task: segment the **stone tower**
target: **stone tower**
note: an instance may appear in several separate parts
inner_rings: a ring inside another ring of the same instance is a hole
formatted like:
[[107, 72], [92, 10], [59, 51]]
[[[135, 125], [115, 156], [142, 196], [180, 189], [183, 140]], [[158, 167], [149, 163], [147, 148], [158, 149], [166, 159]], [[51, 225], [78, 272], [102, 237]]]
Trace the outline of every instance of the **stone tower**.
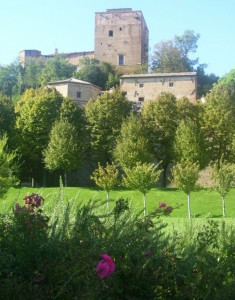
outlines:
[[95, 17], [95, 58], [101, 61], [105, 61], [117, 66], [122, 70], [126, 72], [132, 71], [148, 65], [148, 57], [149, 35], [148, 29], [145, 20], [141, 11], [134, 11], [130, 8], [125, 8], [123, 9], [107, 9], [106, 12], [96, 12]]

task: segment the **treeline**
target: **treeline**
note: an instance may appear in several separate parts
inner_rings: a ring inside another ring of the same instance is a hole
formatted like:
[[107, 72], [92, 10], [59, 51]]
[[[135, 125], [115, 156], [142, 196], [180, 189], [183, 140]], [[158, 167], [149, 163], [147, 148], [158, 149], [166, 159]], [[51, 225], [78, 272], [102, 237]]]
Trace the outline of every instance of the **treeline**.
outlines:
[[[54, 89], [47, 88], [27, 89], [20, 97], [16, 105], [8, 95], [0, 95], [0, 126], [2, 141], [4, 140], [2, 153], [15, 154], [15, 159], [9, 162], [9, 166], [6, 170], [15, 170], [21, 182], [28, 182], [32, 178], [41, 185], [52, 184], [51, 178], [56, 174], [67, 174], [72, 171], [83, 168], [87, 172], [86, 176], [87, 180], [98, 164], [104, 165], [108, 163], [115, 162], [120, 168], [131, 167], [138, 163], [160, 163], [163, 173], [162, 185], [165, 186], [167, 178], [166, 173], [169, 164], [179, 162], [188, 158], [192, 163], [196, 162], [202, 169], [212, 162], [219, 164], [221, 160], [233, 163], [235, 154], [235, 99], [234, 78], [235, 72], [231, 71], [212, 88], [211, 92], [207, 94], [205, 103], [192, 104], [186, 97], [176, 101], [175, 95], [165, 93], [152, 100], [147, 101], [143, 105], [140, 113], [136, 112], [123, 93], [117, 88], [111, 93], [105, 93], [96, 99], [91, 99], [84, 108], [79, 108], [73, 100], [64, 97]], [[18, 167], [9, 167], [14, 162]]]

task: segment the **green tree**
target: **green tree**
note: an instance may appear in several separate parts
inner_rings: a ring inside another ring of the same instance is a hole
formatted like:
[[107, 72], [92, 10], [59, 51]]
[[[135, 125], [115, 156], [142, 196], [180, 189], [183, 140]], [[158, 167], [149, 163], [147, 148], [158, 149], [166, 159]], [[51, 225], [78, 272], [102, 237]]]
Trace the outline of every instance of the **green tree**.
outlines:
[[87, 121], [87, 127], [89, 138], [89, 143], [91, 147], [92, 156], [94, 160], [103, 164], [112, 160], [112, 155], [115, 144], [115, 141], [120, 132], [122, 122], [130, 113], [132, 108], [131, 104], [124, 95], [119, 89], [115, 89], [112, 93], [105, 93], [97, 98], [96, 100], [91, 99], [85, 106], [85, 114]]
[[74, 73], [75, 78], [85, 81], [89, 82], [97, 86], [98, 86], [104, 90], [106, 89], [110, 89], [112, 87], [118, 86], [120, 77], [115, 68], [110, 64], [106, 62], [101, 62], [96, 59], [84, 57], [84, 58], [80, 60], [79, 72]]
[[147, 132], [139, 115], [132, 115], [128, 118], [122, 123], [121, 131], [116, 141], [116, 145], [114, 151], [114, 157], [118, 164], [124, 167], [131, 167], [135, 166], [137, 162], [142, 163], [149, 163], [153, 161], [153, 157], [150, 151], [150, 144], [147, 138]]
[[161, 172], [161, 170], [157, 170], [158, 166], [159, 165], [150, 164], [146, 163], [142, 164], [143, 163], [137, 163], [134, 167], [128, 168], [124, 168], [123, 184], [127, 187], [132, 189], [137, 190], [142, 193], [143, 197], [144, 205], [144, 216], [146, 216], [146, 195], [156, 184], [159, 179]]
[[35, 89], [40, 87], [42, 83], [40, 78], [42, 71], [45, 67], [45, 60], [42, 58], [36, 58], [38, 59], [32, 58], [34, 59], [27, 59], [27, 61], [25, 67], [23, 68], [22, 77], [23, 82], [24, 90], [29, 88], [33, 88]]
[[199, 34], [195, 34], [194, 31], [186, 30], [182, 36], [175, 36], [173, 40], [165, 41], [161, 41], [160, 43], [156, 44], [154, 48], [154, 52], [152, 56], [152, 60], [151, 67], [154, 72], [186, 72], [194, 70], [194, 66], [198, 63], [198, 59], [190, 59], [190, 54], [196, 52], [198, 39], [199, 39]]
[[53, 124], [60, 114], [60, 108], [63, 101], [62, 95], [54, 89], [44, 88], [35, 90], [31, 89], [27, 90], [22, 96], [16, 107], [17, 116], [16, 117], [16, 126], [18, 141], [18, 148], [21, 155], [22, 161], [24, 168], [23, 173], [33, 178], [37, 175], [39, 175], [42, 170], [42, 161], [43, 163], [42, 155], [43, 151], [47, 146], [49, 139], [49, 134]]
[[39, 74], [37, 80], [40, 85], [41, 86], [54, 81], [65, 79], [72, 77], [74, 70], [74, 66], [72, 65], [61, 56], [57, 56], [55, 57], [47, 60], [44, 67]]
[[9, 137], [9, 135], [12, 130], [15, 123], [15, 116], [14, 105], [11, 99], [8, 97], [2, 94], [0, 94], [0, 135], [4, 133], [5, 132]]
[[175, 132], [178, 124], [177, 113], [176, 99], [174, 95], [170, 93], [163, 93], [154, 100], [145, 102], [142, 108], [141, 115], [144, 123], [148, 131], [148, 137], [151, 144], [152, 152], [156, 161], [160, 162], [163, 169], [162, 183], [163, 187], [166, 187], [167, 175], [167, 168], [169, 164], [173, 161], [174, 157], [173, 144], [174, 144]]
[[199, 175], [199, 166], [197, 163], [186, 159], [186, 160], [182, 161], [178, 163], [172, 168], [173, 180], [175, 185], [187, 195], [188, 201], [188, 218], [191, 218], [191, 211], [190, 194], [196, 187], [196, 183], [198, 179]]
[[214, 164], [211, 169], [212, 178], [214, 181], [214, 187], [217, 192], [221, 195], [222, 199], [222, 203], [223, 217], [226, 217], [226, 213], [225, 198], [228, 193], [230, 190], [235, 179], [235, 165], [230, 163], [227, 163], [221, 160], [218, 168], [218, 164]]
[[233, 88], [235, 88], [235, 69], [232, 69], [232, 70], [219, 79], [218, 84], [221, 85], [227, 86]]
[[207, 93], [209, 93], [213, 86], [213, 85], [217, 83], [219, 79], [219, 77], [212, 73], [211, 74], [207, 74], [206, 75], [205, 70], [207, 66], [206, 64], [201, 64], [197, 67], [196, 72], [197, 70], [197, 97], [199, 100], [202, 96], [206, 96]]
[[18, 167], [16, 162], [17, 156], [16, 152], [10, 152], [8, 149], [7, 145], [8, 139], [6, 134], [4, 134], [0, 139], [0, 196], [1, 196], [5, 193], [8, 188], [18, 183], [18, 179], [16, 175], [16, 170], [17, 172]]
[[190, 120], [185, 120], [187, 121], [182, 120], [179, 125], [176, 131], [174, 146], [175, 158], [177, 162], [185, 161], [187, 159], [194, 163], [197, 163], [200, 167], [202, 170], [206, 165], [208, 163], [206, 149], [203, 137], [198, 126], [195, 122]]
[[100, 187], [106, 192], [107, 196], [107, 214], [109, 211], [109, 203], [110, 199], [109, 195], [111, 190], [118, 184], [119, 180], [118, 175], [119, 177], [119, 172], [116, 166], [113, 164], [106, 163], [106, 166], [104, 167], [100, 165], [100, 163], [99, 162], [98, 167], [93, 173], [91, 176], [91, 179], [95, 181], [96, 185]]
[[210, 154], [210, 159], [215, 162], [219, 163], [219, 162], [223, 156], [223, 159], [231, 162], [234, 161], [234, 152], [232, 148], [233, 140], [235, 132], [235, 115], [234, 104], [235, 94], [233, 90], [229, 87], [222, 85], [218, 84], [213, 87], [212, 91], [208, 94], [206, 98], [206, 102], [204, 106], [204, 111], [202, 117], [202, 126], [204, 137], [207, 141], [208, 147], [208, 151]]
[[18, 82], [19, 66], [17, 63], [13, 63], [9, 65], [4, 67], [2, 66], [0, 66], [0, 93], [5, 95], [11, 98], [13, 97], [14, 93], [18, 92]]
[[44, 160], [46, 168], [51, 171], [60, 170], [64, 171], [64, 185], [67, 186], [67, 172], [73, 170], [74, 170], [80, 166], [83, 159], [84, 152], [83, 147], [83, 142], [80, 138], [78, 133], [76, 127], [70, 123], [65, 119], [60, 119], [55, 122], [51, 130], [49, 137], [49, 142], [47, 148], [43, 152]]

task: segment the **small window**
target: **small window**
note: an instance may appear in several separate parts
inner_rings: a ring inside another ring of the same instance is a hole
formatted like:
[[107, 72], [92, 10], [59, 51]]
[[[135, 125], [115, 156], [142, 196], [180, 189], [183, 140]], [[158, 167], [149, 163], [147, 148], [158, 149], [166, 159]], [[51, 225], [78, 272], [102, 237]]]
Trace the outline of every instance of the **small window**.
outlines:
[[124, 65], [124, 55], [120, 54], [118, 56], [118, 65]]
[[119, 30], [122, 31], [122, 27], [120, 27]]
[[174, 85], [174, 83], [173, 82], [169, 82], [169, 87], [173, 87]]
[[144, 102], [144, 97], [139, 97], [138, 100], [140, 102]]
[[77, 98], [81, 98], [81, 92], [79, 91], [77, 91]]
[[109, 37], [113, 37], [113, 30], [109, 30]]
[[139, 85], [140, 88], [144, 87], [144, 85], [145, 84], [141, 83]]

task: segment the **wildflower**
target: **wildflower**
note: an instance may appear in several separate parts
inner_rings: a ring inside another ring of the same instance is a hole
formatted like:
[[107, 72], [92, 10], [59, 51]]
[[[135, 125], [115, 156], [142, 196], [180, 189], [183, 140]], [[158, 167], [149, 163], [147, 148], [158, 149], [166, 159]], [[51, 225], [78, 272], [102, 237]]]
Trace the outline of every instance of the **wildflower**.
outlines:
[[96, 268], [96, 271], [99, 277], [102, 279], [106, 277], [111, 275], [114, 271], [116, 266], [115, 265], [115, 264], [111, 258], [108, 254], [101, 254], [102, 259], [98, 264]]
[[159, 205], [160, 209], [162, 207], [166, 207], [166, 203], [162, 202], [160, 202]]
[[174, 209], [170, 206], [166, 206], [165, 211], [166, 214], [170, 214], [173, 210]]

